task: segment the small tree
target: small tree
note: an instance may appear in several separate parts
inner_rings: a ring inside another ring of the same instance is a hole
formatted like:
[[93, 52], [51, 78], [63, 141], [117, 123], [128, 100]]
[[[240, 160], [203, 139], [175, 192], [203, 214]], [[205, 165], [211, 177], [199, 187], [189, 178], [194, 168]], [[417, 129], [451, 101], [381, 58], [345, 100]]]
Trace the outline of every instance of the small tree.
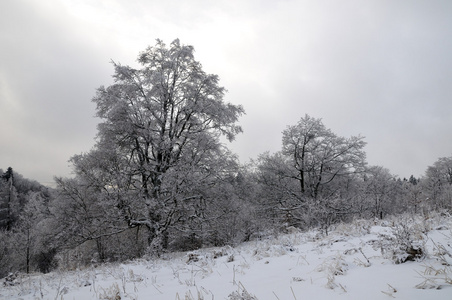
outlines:
[[403, 205], [405, 210], [411, 211], [415, 214], [419, 213], [424, 208], [425, 202], [425, 192], [420, 180], [411, 175], [408, 180], [404, 179], [403, 181], [398, 181], [399, 185], [401, 185], [401, 197], [404, 201]]
[[27, 273], [37, 270], [44, 272], [50, 271], [53, 258], [56, 252], [51, 243], [49, 243], [50, 238], [55, 232], [45, 224], [48, 216], [47, 205], [48, 199], [45, 193], [29, 191], [26, 196], [26, 203], [23, 208], [14, 227], [11, 231], [4, 231], [3, 241], [6, 249], [4, 253], [4, 258], [8, 262], [1, 267], [5, 268], [0, 273], [5, 270], [12, 271], [22, 271]]

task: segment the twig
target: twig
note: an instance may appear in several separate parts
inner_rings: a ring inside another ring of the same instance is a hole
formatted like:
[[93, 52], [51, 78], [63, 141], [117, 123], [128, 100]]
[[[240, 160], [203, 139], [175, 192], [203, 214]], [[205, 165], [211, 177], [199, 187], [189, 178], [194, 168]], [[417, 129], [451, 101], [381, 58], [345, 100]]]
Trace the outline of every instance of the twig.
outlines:
[[393, 291], [395, 294], [397, 291], [397, 289], [396, 289], [389, 284], [387, 284]]
[[[57, 289], [57, 294], [56, 292], [55, 300], [57, 299], [60, 293], [61, 284], [62, 280], [62, 276], [61, 275], [60, 279]], [[41, 295], [42, 297], [42, 293], [41, 291]]]
[[233, 285], [236, 285], [235, 276], [235, 265], [233, 265]]
[[299, 261], [301, 257], [307, 264], [308, 266], [309, 264], [309, 262], [307, 261], [305, 256], [301, 255], [298, 257], [297, 264], [298, 265], [299, 265]]
[[155, 284], [152, 284], [155, 289], [159, 292], [161, 293], [159, 294], [163, 294], [163, 292], [157, 288]]
[[382, 291], [381, 292], [393, 298], [396, 298], [391, 294], [393, 293]]
[[369, 260], [362, 250], [361, 246], [360, 248], [359, 246], [359, 250], [363, 256], [366, 260], [368, 264], [369, 267], [371, 264]]
[[294, 292], [292, 287], [290, 287], [293, 295], [294, 299], [297, 300], [297, 299]]

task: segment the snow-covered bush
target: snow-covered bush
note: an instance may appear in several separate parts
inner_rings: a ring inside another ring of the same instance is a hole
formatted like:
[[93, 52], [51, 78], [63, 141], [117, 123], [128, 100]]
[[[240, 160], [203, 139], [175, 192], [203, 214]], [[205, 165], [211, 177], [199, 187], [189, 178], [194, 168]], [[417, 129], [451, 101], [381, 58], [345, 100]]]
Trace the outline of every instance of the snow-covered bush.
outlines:
[[341, 234], [345, 236], [362, 236], [362, 235], [370, 233], [371, 224], [370, 220], [356, 219], [349, 223], [340, 223], [334, 226], [335, 227], [333, 231]]
[[341, 254], [337, 254], [336, 256], [332, 256], [327, 258], [317, 269], [317, 271], [327, 273], [327, 275], [331, 275], [335, 276], [340, 275], [344, 275], [345, 273], [348, 269], [348, 265], [344, 258]]
[[386, 221], [385, 226], [389, 227], [387, 231], [383, 230], [379, 233], [380, 241], [373, 246], [379, 246], [383, 255], [397, 264], [424, 258], [427, 254], [427, 250], [425, 246], [426, 240], [425, 229], [421, 223], [411, 220], [405, 217], [400, 217], [400, 220], [391, 222]]
[[104, 300], [119, 300], [121, 299], [121, 295], [119, 287], [117, 283], [113, 283], [111, 286], [104, 289], [101, 289], [101, 291], [99, 295], [99, 299]]
[[420, 227], [415, 224], [411, 226], [402, 223], [398, 224], [394, 227], [395, 244], [393, 250], [393, 257], [396, 263], [403, 263], [407, 261], [412, 261], [423, 258], [426, 254], [424, 234], [420, 231]]

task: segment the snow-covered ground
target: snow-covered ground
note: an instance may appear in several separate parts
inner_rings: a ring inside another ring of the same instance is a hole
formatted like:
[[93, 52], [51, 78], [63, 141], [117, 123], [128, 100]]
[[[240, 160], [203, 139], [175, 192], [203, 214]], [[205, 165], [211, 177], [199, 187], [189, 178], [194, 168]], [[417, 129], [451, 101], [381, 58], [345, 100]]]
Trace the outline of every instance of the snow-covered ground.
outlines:
[[[164, 259], [150, 260], [140, 260], [122, 264], [111, 264], [74, 271], [58, 271], [43, 275], [39, 274], [19, 276], [11, 285], [1, 285], [0, 290], [0, 299], [188, 299], [273, 299], [277, 300], [296, 299], [443, 299], [452, 299], [452, 218], [436, 216], [429, 218], [417, 218], [401, 217], [383, 221], [356, 221], [351, 224], [339, 224], [326, 236], [318, 231], [298, 232], [293, 227], [291, 233], [242, 244], [236, 247], [209, 248], [191, 252], [169, 254]], [[408, 244], [423, 252], [416, 252], [423, 257], [397, 265], [396, 261], [405, 259], [408, 254], [402, 250]]]

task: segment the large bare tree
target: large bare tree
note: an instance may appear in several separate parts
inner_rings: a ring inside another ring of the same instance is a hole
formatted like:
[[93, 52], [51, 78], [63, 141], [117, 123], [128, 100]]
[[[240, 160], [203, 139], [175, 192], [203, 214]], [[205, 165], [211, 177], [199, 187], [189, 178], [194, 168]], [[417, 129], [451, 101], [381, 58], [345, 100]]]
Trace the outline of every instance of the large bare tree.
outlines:
[[97, 142], [94, 149], [88, 153], [74, 156], [72, 160], [76, 174], [103, 193], [102, 201], [109, 201], [117, 208], [129, 227], [141, 226], [148, 229], [150, 244], [165, 245], [167, 229], [182, 218], [181, 213], [187, 205], [202, 198], [194, 186], [208, 180], [212, 180], [213, 165], [213, 158], [221, 158], [222, 147], [219, 137], [224, 136], [229, 140], [233, 140], [236, 134], [241, 133], [241, 127], [235, 124], [244, 111], [241, 106], [224, 102], [225, 89], [219, 85], [219, 77], [204, 72], [200, 63], [194, 59], [194, 47], [183, 45], [176, 39], [168, 46], [158, 39], [156, 45], [148, 48], [137, 57], [141, 68], [134, 68], [114, 63], [114, 84], [99, 88], [93, 100], [97, 106], [97, 116], [103, 121], [99, 124]]

